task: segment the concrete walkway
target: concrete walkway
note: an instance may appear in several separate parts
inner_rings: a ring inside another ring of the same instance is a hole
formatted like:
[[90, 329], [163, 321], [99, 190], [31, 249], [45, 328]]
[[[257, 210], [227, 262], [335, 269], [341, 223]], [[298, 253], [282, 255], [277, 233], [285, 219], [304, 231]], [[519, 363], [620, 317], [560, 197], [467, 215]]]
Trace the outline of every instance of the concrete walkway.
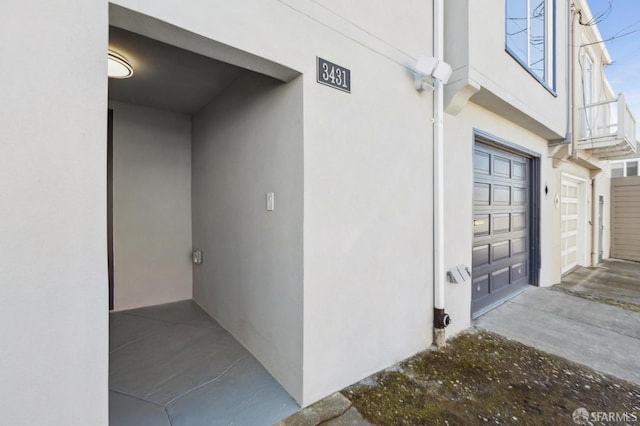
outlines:
[[531, 287], [521, 294], [476, 320], [476, 325], [481, 328], [590, 367], [596, 370], [640, 385], [640, 317], [640, 313], [581, 298], [546, 288]]
[[[595, 267], [586, 268], [580, 267], [563, 277], [562, 284], [549, 288], [531, 287], [519, 295], [476, 320], [475, 326], [584, 365], [606, 374], [640, 385], [640, 263], [610, 259]], [[277, 426], [360, 426], [371, 425], [342, 393], [336, 393], [280, 421]]]
[[552, 288], [562, 290], [598, 301], [602, 301], [627, 308], [633, 310], [640, 311], [640, 263], [622, 260], [608, 259], [593, 267], [578, 267], [570, 273], [563, 276], [561, 284]]

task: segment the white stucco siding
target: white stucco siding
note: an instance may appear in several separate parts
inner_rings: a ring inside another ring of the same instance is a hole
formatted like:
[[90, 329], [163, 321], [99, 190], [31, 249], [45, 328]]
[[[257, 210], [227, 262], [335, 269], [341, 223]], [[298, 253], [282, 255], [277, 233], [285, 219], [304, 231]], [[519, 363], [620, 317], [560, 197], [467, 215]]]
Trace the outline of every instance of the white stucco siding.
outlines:
[[432, 165], [431, 126], [429, 122], [430, 95], [416, 93], [403, 68], [374, 53], [361, 50], [352, 55], [354, 94], [348, 95], [311, 83], [305, 96], [305, 212], [305, 387], [309, 400], [315, 400], [340, 387], [347, 385], [418, 351], [430, 344], [432, 324], [432, 191]]
[[[355, 0], [351, 1], [335, 0], [318, 0], [317, 2], [327, 11], [345, 21], [351, 23], [359, 29], [370, 33], [389, 46], [411, 55], [421, 52], [426, 53], [431, 50], [431, 44], [425, 43], [424, 36], [430, 36], [432, 27], [432, 20], [430, 14], [430, 7], [431, 1], [417, 0], [406, 0], [390, 2], [374, 2], [367, 0]], [[284, 3], [295, 6], [304, 4], [309, 2], [297, 0], [283, 0]]]
[[[451, 63], [454, 72], [447, 88], [446, 107], [451, 108], [451, 103], [459, 89], [469, 89], [468, 97], [472, 95], [474, 90], [478, 92], [470, 99], [477, 103], [532, 131], [543, 134], [549, 139], [558, 139], [564, 137], [566, 130], [567, 89], [566, 68], [566, 7], [559, 1], [556, 6], [556, 14], [555, 49], [553, 55], [555, 80], [548, 83], [548, 88], [531, 75], [524, 67], [505, 50], [505, 3], [501, 1], [448, 0], [445, 4], [447, 24], [445, 38], [445, 60]], [[549, 46], [552, 40], [547, 40]]]
[[113, 101], [109, 105], [114, 110], [113, 127], [113, 211], [114, 267], [114, 310], [121, 310], [191, 299], [192, 295], [192, 277], [191, 252], [192, 248], [191, 203], [191, 116]]
[[[348, 95], [316, 84], [312, 67], [305, 75], [305, 274], [304, 335], [305, 402], [311, 402], [419, 351], [431, 343], [432, 315], [432, 197], [431, 94], [416, 92], [407, 65], [413, 61], [384, 50], [364, 48], [348, 42], [344, 35], [334, 34], [326, 41], [334, 46], [347, 43], [348, 49], [336, 49], [329, 59], [352, 69], [352, 94]], [[427, 49], [431, 44], [426, 25], [414, 31]], [[424, 4], [418, 12], [430, 23], [430, 8]], [[416, 56], [424, 52], [409, 52]]]
[[0, 378], [2, 423], [13, 425], [107, 425], [108, 303], [106, 227], [106, 163], [107, 83], [105, 54], [107, 47], [107, 8], [83, 1], [34, 3], [8, 0], [0, 5], [0, 45], [3, 79], [0, 97], [0, 238]]
[[[309, 66], [306, 59], [311, 56], [350, 51], [363, 48], [377, 51], [393, 60], [412, 66], [419, 54], [429, 54], [431, 47], [430, 36], [432, 31], [430, 9], [430, 2], [421, 2], [417, 0], [403, 0], [394, 4], [377, 7], [364, 0], [342, 5], [329, 2], [313, 2], [306, 0], [244, 0], [231, 3], [219, 0], [204, 2], [197, 0], [156, 2], [152, 0], [115, 0], [113, 4], [144, 14], [187, 30], [193, 33], [306, 73]], [[393, 18], [398, 16], [404, 16], [404, 24]]]
[[[595, 185], [595, 193], [596, 197], [595, 202], [595, 220], [594, 224], [598, 225], [598, 206], [597, 204], [599, 201], [597, 197], [604, 196], [603, 215], [603, 231], [602, 235], [603, 239], [602, 243], [603, 255], [603, 259], [609, 258], [611, 254], [611, 232], [613, 223], [610, 212], [611, 212], [611, 176], [609, 164], [608, 162], [601, 162], [602, 172], [596, 176]], [[595, 247], [596, 261], [597, 261], [599, 242], [599, 235], [596, 231]]]
[[[555, 183], [547, 177], [552, 175], [551, 162], [547, 157], [547, 141], [509, 121], [472, 103], [468, 103], [458, 116], [445, 115], [445, 162], [448, 166], [445, 171], [445, 204], [454, 208], [448, 208], [445, 217], [445, 234], [447, 238], [445, 248], [445, 268], [449, 269], [456, 265], [463, 264], [471, 268], [472, 264], [473, 224], [473, 158], [474, 128], [539, 154], [541, 171], [540, 216], [540, 242], [541, 266], [539, 279], [541, 287], [554, 284], [554, 261], [551, 248], [554, 243], [553, 230], [554, 204], [553, 200], [555, 192], [560, 190]], [[471, 284], [467, 282], [462, 284], [446, 283], [446, 310], [451, 315], [453, 322], [447, 329], [448, 337], [470, 327]], [[547, 185], [550, 193], [545, 196], [544, 189]]]
[[[223, 2], [164, 2], [120, 0], [117, 4], [151, 16], [213, 40], [302, 72], [304, 173], [303, 284], [303, 345], [298, 346], [303, 362], [301, 394], [293, 395], [305, 405], [422, 349], [431, 343], [432, 316], [431, 223], [432, 178], [431, 143], [432, 94], [415, 91], [411, 69], [418, 55], [431, 53], [431, 3], [406, 0], [394, 3], [392, 14], [384, 7], [375, 7], [371, 14], [360, 12], [371, 7], [367, 1], [346, 5], [295, 0]], [[316, 83], [316, 55], [351, 69], [352, 94], [347, 94]], [[405, 25], [399, 25], [396, 16], [404, 16]]]
[[[302, 79], [297, 79], [287, 84], [253, 73], [245, 73], [193, 118], [193, 248], [203, 250], [204, 262], [193, 269], [194, 285], [194, 299], [250, 350], [295, 399], [302, 402], [303, 266], [303, 142], [302, 117]], [[273, 191], [275, 198], [274, 211], [266, 209], [266, 195]]]
[[[556, 2], [555, 16], [551, 17], [551, 11], [546, 11], [546, 18], [555, 29], [555, 46], [548, 50], [547, 65], [553, 68], [551, 73], [554, 77], [554, 81], [548, 81], [547, 85], [554, 91], [554, 96], [509, 54], [505, 50], [505, 4], [501, 1], [486, 2], [469, 1], [470, 15], [474, 18], [469, 20], [470, 30], [470, 64], [479, 74], [480, 83], [512, 105], [530, 115], [563, 137], [566, 131], [567, 81], [566, 77], [567, 41], [566, 27], [567, 15], [567, 7], [564, 2]], [[551, 46], [554, 40], [547, 38], [545, 46]], [[555, 17], [555, 24], [551, 21]]]

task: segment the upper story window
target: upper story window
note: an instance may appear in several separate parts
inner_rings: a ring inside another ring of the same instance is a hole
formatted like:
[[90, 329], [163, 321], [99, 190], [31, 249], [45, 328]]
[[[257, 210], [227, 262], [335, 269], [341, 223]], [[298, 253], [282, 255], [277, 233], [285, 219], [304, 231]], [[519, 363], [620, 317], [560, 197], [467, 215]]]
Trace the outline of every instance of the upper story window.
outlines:
[[555, 0], [505, 0], [506, 14], [506, 50], [537, 79], [550, 89], [555, 90], [554, 71], [554, 9]]
[[639, 163], [638, 159], [633, 159], [629, 160], [613, 161], [611, 163], [611, 169], [612, 177], [620, 177], [639, 176]]

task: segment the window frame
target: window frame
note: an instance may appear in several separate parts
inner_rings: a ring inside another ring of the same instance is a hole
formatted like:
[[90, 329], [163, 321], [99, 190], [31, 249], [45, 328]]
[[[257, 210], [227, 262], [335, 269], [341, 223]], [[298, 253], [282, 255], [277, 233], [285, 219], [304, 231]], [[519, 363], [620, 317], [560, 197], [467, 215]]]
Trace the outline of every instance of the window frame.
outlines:
[[[505, 0], [504, 5], [504, 40], [506, 53], [510, 56], [537, 81], [555, 97], [557, 97], [556, 85], [557, 83], [556, 67], [557, 45], [556, 41], [557, 37], [556, 0], [541, 0], [545, 2], [545, 72], [546, 79], [550, 79], [551, 82], [544, 80], [533, 71], [520, 57], [520, 56], [509, 47], [507, 37], [507, 2], [510, 0]], [[551, 18], [547, 13], [549, 9], [553, 12]], [[550, 69], [546, 69], [547, 65]], [[527, 39], [529, 41], [529, 34]]]
[[[626, 173], [626, 166], [624, 161], [615, 161], [611, 162], [611, 178], [614, 178], [625, 177]], [[614, 176], [614, 166], [618, 166], [618, 165], [622, 166], [619, 169], [615, 168], [622, 171], [622, 176]]]
[[[611, 177], [614, 178], [613, 173], [613, 165], [621, 165], [622, 172], [623, 172], [622, 176], [616, 176], [619, 177], [633, 177], [640, 176], [640, 158], [631, 158], [633, 159], [617, 160], [611, 161]], [[635, 163], [636, 169], [636, 174], [629, 176], [628, 169], [629, 163]]]

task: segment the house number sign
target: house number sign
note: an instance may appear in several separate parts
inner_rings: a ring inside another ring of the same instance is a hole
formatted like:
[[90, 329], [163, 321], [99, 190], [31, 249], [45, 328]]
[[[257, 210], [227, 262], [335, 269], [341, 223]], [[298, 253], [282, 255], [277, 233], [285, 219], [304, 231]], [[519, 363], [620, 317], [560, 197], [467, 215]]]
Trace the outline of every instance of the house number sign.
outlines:
[[317, 82], [351, 94], [351, 79], [350, 70], [321, 58], [317, 57]]

